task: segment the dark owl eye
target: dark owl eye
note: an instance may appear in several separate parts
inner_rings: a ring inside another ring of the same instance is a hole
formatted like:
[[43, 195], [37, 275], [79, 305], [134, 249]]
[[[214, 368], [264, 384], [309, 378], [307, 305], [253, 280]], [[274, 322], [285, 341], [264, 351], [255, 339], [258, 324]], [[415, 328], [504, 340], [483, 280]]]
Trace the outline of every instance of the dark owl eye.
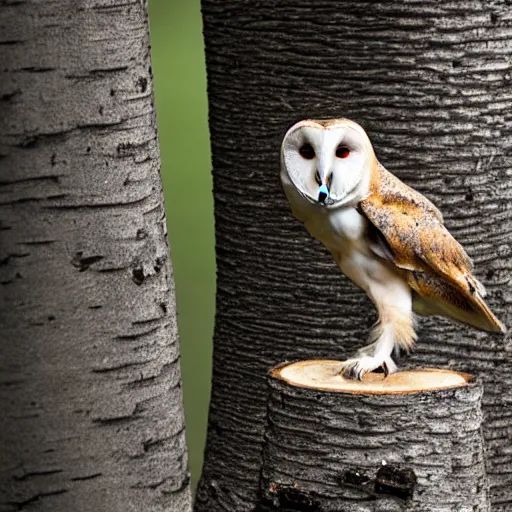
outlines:
[[338, 148], [336, 150], [336, 157], [339, 158], [346, 158], [348, 157], [350, 153], [350, 149], [348, 147], [344, 146], [338, 146]]
[[299, 154], [304, 158], [310, 160], [314, 158], [316, 156], [313, 147], [309, 144], [305, 144], [301, 146], [299, 150]]

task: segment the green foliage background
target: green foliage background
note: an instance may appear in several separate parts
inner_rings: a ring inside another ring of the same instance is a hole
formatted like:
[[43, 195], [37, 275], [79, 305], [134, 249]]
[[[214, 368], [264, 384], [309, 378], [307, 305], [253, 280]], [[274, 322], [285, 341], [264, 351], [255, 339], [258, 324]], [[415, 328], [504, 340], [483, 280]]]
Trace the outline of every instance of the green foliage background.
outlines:
[[197, 482], [201, 468], [207, 417], [211, 372], [211, 355], [214, 309], [215, 275], [211, 166], [207, 114], [206, 81], [200, 0], [149, 0], [152, 50], [152, 61], [155, 85], [156, 106], [170, 243], [177, 297], [179, 331], [180, 335], [188, 447], [193, 485]]

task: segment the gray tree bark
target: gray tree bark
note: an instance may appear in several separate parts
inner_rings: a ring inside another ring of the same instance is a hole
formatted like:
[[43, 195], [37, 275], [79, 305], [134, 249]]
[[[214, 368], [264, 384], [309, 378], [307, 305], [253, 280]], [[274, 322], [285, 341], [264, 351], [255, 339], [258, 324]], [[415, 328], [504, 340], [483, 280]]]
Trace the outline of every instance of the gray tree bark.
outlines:
[[[489, 290], [489, 303], [506, 325], [512, 326], [512, 179], [511, 61], [512, 57], [512, 21], [508, 0], [453, 2], [438, 0], [339, 1], [261, 0], [203, 0], [213, 159], [218, 274], [212, 398], [204, 469], [198, 492], [196, 511], [253, 510], [257, 501], [262, 439], [266, 415], [265, 373], [269, 367], [284, 360], [320, 357], [342, 359], [362, 345], [376, 314], [366, 297], [342, 276], [325, 250], [292, 218], [278, 179], [280, 142], [287, 128], [300, 119], [347, 116], [362, 124], [369, 133], [379, 159], [390, 170], [434, 201], [444, 212], [447, 226], [475, 260], [477, 274]], [[420, 321], [418, 349], [409, 362], [452, 368], [482, 376], [485, 385], [484, 406], [488, 469], [494, 511], [504, 512], [512, 508], [512, 414], [512, 380], [511, 339], [479, 332], [438, 318]]]
[[184, 425], [173, 280], [167, 240], [154, 107], [146, 3], [142, 0], [3, 0], [0, 12], [0, 327], [0, 511], [118, 511], [185, 512], [191, 509]]
[[405, 393], [371, 394], [362, 385], [357, 392], [350, 393], [324, 389], [325, 382], [310, 382], [307, 388], [290, 382], [276, 369], [269, 377], [269, 409], [262, 461], [262, 494], [258, 512], [290, 511], [315, 512], [486, 512], [490, 511], [483, 449], [481, 400], [482, 386], [477, 382], [462, 387]]

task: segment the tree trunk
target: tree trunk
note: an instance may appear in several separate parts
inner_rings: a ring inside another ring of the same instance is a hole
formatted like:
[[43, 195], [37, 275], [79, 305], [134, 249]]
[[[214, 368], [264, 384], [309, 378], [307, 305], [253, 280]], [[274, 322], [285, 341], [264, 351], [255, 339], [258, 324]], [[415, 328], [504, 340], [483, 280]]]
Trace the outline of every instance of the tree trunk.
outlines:
[[185, 440], [173, 280], [167, 241], [154, 108], [146, 5], [144, 1], [99, 0], [17, 1], [3, 1], [0, 14], [0, 124], [0, 282], [0, 400], [0, 510], [77, 511], [185, 512], [191, 509]]
[[[218, 276], [212, 398], [205, 463], [196, 506], [196, 511], [253, 510], [257, 501], [262, 439], [266, 415], [266, 370], [283, 360], [325, 357], [341, 360], [363, 344], [376, 315], [366, 296], [342, 276], [325, 250], [292, 218], [279, 182], [279, 146], [287, 128], [300, 119], [344, 116], [361, 123], [368, 132], [383, 165], [431, 199], [442, 209], [449, 229], [475, 260], [477, 276], [488, 286], [490, 304], [505, 324], [512, 325], [512, 294], [508, 285], [512, 275], [512, 182], [510, 178], [512, 138], [510, 61], [512, 53], [512, 20], [508, 1], [449, 3], [442, 1], [328, 1], [304, 3], [294, 0], [248, 2], [240, 0], [203, 0], [213, 157]], [[452, 368], [482, 376], [485, 386], [484, 407], [488, 465], [494, 511], [504, 512], [512, 506], [512, 414], [512, 369], [510, 340], [435, 318], [421, 321], [417, 352], [408, 362]]]
[[463, 510], [490, 512], [483, 450], [481, 401], [482, 389], [481, 384], [467, 382], [469, 376], [445, 371], [417, 371], [394, 374], [383, 381], [383, 375], [370, 374], [363, 383], [345, 380], [335, 374], [337, 365], [331, 361], [307, 361], [276, 368], [269, 377], [269, 415], [264, 444], [262, 474], [262, 497], [258, 512], [288, 511], [357, 512], [457, 512]]

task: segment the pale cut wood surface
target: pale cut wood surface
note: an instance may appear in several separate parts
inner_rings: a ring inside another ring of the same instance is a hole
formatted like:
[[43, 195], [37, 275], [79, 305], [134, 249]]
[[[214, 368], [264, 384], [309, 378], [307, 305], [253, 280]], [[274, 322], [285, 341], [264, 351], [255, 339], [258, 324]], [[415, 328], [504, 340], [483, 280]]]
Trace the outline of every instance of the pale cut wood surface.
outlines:
[[370, 373], [365, 376], [362, 381], [346, 379], [339, 374], [340, 361], [330, 360], [306, 360], [284, 365], [272, 370], [271, 375], [276, 378], [280, 378], [292, 385], [318, 389], [364, 395], [409, 394], [450, 388], [465, 387], [472, 379], [471, 375], [443, 369], [428, 369], [403, 371], [384, 377], [384, 373]]

